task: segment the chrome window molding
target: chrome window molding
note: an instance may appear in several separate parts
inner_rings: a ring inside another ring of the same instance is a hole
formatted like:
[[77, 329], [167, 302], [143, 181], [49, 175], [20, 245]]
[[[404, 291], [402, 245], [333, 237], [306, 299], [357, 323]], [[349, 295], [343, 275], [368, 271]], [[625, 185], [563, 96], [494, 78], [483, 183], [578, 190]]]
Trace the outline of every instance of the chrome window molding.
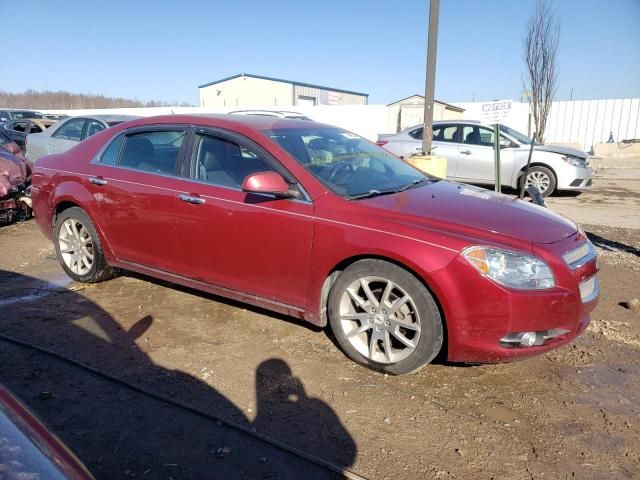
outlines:
[[[212, 187], [220, 188], [228, 190], [242, 192], [241, 188], [227, 186], [175, 174], [166, 174], [166, 173], [142, 170], [117, 164], [106, 164], [101, 161], [104, 154], [111, 144], [121, 135], [127, 135], [138, 131], [141, 127], [133, 127], [117, 132], [111, 136], [97, 152], [89, 163], [118, 170], [122, 170], [148, 174], [163, 177], [171, 178]], [[301, 183], [297, 182], [293, 185], [300, 191], [302, 198], [284, 198], [281, 200], [286, 200], [298, 203], [313, 204], [311, 197]], [[164, 127], [169, 126], [179, 128], [185, 128], [192, 127], [192, 125], [182, 124], [159, 124], [158, 126]], [[275, 195], [261, 194], [260, 195], [276, 199]], [[144, 126], [145, 129], [156, 125]]]

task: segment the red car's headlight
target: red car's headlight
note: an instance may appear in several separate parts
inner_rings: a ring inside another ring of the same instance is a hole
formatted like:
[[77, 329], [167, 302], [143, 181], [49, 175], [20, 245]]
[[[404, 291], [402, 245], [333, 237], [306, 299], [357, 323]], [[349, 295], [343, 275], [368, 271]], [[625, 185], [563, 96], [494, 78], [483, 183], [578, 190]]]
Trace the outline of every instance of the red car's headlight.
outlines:
[[555, 278], [548, 264], [537, 257], [491, 247], [473, 246], [462, 251], [462, 256], [475, 268], [481, 273], [495, 282], [510, 288], [532, 290], [548, 289], [555, 287]]

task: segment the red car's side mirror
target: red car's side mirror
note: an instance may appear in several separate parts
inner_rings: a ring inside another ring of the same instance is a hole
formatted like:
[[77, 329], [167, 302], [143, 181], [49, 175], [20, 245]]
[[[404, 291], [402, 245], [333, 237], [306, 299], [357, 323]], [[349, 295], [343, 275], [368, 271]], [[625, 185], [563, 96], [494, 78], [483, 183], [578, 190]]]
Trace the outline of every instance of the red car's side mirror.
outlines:
[[289, 185], [281, 175], [275, 172], [259, 172], [250, 175], [245, 178], [242, 185], [242, 190], [248, 193], [253, 193], [270, 194], [280, 198], [291, 197], [292, 195]]

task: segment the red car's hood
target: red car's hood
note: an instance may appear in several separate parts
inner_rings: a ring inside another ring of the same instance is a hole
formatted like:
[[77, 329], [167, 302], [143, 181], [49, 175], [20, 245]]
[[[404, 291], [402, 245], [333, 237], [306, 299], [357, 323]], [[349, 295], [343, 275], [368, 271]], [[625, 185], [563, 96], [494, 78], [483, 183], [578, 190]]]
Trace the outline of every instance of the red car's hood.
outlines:
[[370, 207], [377, 207], [393, 214], [405, 217], [402, 221], [408, 221], [418, 224], [438, 224], [433, 226], [446, 229], [449, 224], [453, 230], [459, 230], [458, 225], [476, 231], [481, 238], [483, 232], [500, 235], [535, 243], [553, 243], [573, 235], [577, 230], [576, 225], [568, 219], [545, 208], [477, 187], [445, 181], [439, 181], [434, 183], [404, 191], [399, 193], [359, 200]]

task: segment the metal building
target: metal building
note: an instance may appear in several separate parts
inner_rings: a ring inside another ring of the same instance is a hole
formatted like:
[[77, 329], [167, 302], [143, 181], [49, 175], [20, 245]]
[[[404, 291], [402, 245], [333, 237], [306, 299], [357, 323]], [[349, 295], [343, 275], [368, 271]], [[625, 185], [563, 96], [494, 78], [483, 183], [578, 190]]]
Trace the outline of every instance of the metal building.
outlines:
[[200, 107], [270, 107], [304, 105], [367, 105], [369, 94], [281, 79], [242, 73], [211, 82], [199, 86], [200, 100]]
[[[415, 94], [387, 105], [390, 110], [390, 115], [397, 120], [396, 131], [424, 122], [424, 95]], [[433, 120], [449, 120], [462, 119], [464, 108], [458, 107], [435, 99], [433, 109]]]

